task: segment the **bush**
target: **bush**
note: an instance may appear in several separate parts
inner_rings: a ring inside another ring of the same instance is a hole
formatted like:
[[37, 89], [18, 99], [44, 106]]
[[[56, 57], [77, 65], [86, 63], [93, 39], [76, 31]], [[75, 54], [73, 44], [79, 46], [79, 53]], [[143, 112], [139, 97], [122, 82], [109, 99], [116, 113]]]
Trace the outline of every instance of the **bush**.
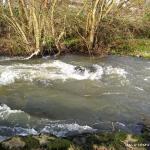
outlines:
[[[45, 8], [44, 5], [41, 5], [41, 0], [38, 0], [37, 3], [34, 3], [35, 7], [33, 8], [32, 5], [27, 6], [23, 7], [17, 0], [17, 5], [12, 5], [13, 17], [11, 16], [8, 8], [6, 7], [4, 8], [0, 7], [0, 11], [3, 12], [4, 17], [0, 16], [0, 37], [8, 41], [12, 44], [10, 47], [11, 54], [30, 54], [39, 49], [41, 54], [58, 54], [69, 51], [98, 54], [100, 55], [117, 50], [114, 52], [127, 54], [133, 51], [134, 42], [130, 42], [134, 39], [140, 39], [138, 38], [146, 39], [150, 38], [150, 10], [147, 8], [145, 8], [145, 13], [142, 9], [141, 13], [137, 14], [136, 19], [134, 17], [135, 14], [128, 8], [123, 8], [117, 12], [117, 8], [111, 9], [110, 13], [98, 21], [94, 26], [95, 28], [93, 33], [94, 37], [93, 41], [94, 42], [90, 43], [91, 30], [91, 26], [92, 18], [92, 12], [94, 12], [94, 8], [88, 3], [85, 8], [70, 8], [69, 2], [70, 1], [66, 0], [60, 3], [59, 0], [54, 1]], [[101, 5], [98, 5], [95, 17], [97, 20], [99, 13], [103, 13], [99, 9]], [[26, 17], [25, 10], [29, 16]], [[29, 17], [34, 16], [36, 17], [34, 19]], [[30, 9], [33, 9], [32, 14], [31, 14]], [[79, 9], [83, 10], [79, 14]]]

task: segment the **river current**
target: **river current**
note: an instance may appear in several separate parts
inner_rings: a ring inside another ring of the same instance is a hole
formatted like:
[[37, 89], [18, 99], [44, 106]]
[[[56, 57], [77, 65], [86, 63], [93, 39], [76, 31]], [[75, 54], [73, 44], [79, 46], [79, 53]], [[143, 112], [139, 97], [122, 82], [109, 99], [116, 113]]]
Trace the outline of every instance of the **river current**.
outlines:
[[140, 58], [112, 56], [104, 58], [93, 58], [71, 55], [61, 56], [59, 59], [53, 59], [49, 57], [45, 57], [40, 59], [26, 60], [16, 57], [11, 58], [5, 57], [0, 57], [0, 136], [0, 141], [14, 135], [23, 135], [45, 133], [50, 133], [59, 136], [66, 136], [83, 133], [105, 131], [110, 131], [114, 128], [117, 130], [122, 130], [128, 132], [140, 133], [142, 119], [150, 119], [150, 61]]

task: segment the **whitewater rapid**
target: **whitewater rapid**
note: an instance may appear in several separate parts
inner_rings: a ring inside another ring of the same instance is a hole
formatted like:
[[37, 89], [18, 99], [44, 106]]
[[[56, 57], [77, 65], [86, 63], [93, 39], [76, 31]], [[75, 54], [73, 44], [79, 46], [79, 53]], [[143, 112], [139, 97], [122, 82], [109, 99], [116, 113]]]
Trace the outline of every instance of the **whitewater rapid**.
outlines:
[[[73, 133], [75, 134], [88, 133], [94, 132], [97, 130], [87, 125], [79, 125], [78, 123], [74, 122], [75, 123], [71, 122], [70, 123], [62, 120], [57, 120], [53, 121], [48, 119], [41, 118], [37, 118], [33, 116], [31, 116], [23, 111], [14, 109], [12, 109], [8, 106], [5, 104], [1, 104], [0, 107], [0, 122], [8, 122], [6, 123], [10, 125], [4, 126], [5, 125], [0, 125], [0, 141], [12, 136], [19, 135], [23, 136], [32, 135], [37, 135], [41, 133], [45, 133], [55, 135], [59, 137], [64, 137]], [[21, 126], [20, 127], [21, 124], [25, 124]], [[22, 122], [23, 120], [26, 122]], [[34, 122], [34, 126], [33, 124]]]
[[140, 133], [140, 128], [138, 123], [142, 122], [141, 118], [143, 117], [149, 118], [150, 110], [150, 65], [149, 61], [135, 58], [110, 56], [106, 58], [91, 60], [87, 57], [73, 56], [68, 56], [62, 57], [58, 60], [52, 59], [50, 58], [26, 60], [17, 57], [9, 58], [0, 58], [0, 141], [14, 135], [23, 135], [23, 136], [31, 134], [36, 135], [36, 134], [45, 133], [53, 134], [60, 137], [63, 136], [67, 136], [76, 134], [96, 132], [101, 131], [112, 131], [112, 125], [117, 130], [118, 130], [136, 133]]
[[7, 85], [15, 82], [20, 80], [29, 81], [31, 82], [35, 80], [60, 80], [65, 81], [69, 79], [78, 80], [99, 80], [103, 78], [103, 76], [115, 76], [120, 77], [124, 79], [126, 79], [127, 72], [124, 69], [110, 66], [101, 66], [97, 64], [94, 64], [90, 66], [92, 69], [89, 68], [84, 66], [77, 66], [63, 62], [59, 60], [53, 60], [55, 61], [50, 61], [38, 64], [26, 64], [20, 63], [4, 66], [6, 65], [0, 65], [0, 85]]
[[[2, 141], [10, 137], [18, 135], [24, 136], [31, 135], [37, 135], [42, 133], [46, 134], [50, 134], [54, 135], [58, 137], [64, 137], [68, 136], [77, 135], [85, 133], [96, 133], [99, 129], [100, 126], [110, 126], [110, 132], [113, 127], [118, 128], [119, 130], [121, 129], [126, 131], [128, 130], [128, 126], [120, 122], [106, 122], [102, 122], [96, 123], [91, 126], [87, 125], [81, 125], [71, 120], [52, 120], [44, 118], [37, 118], [33, 116], [31, 116], [23, 111], [14, 109], [12, 109], [8, 106], [5, 104], [1, 104], [0, 107], [0, 122], [4, 121], [5, 123], [10, 124], [6, 126], [4, 125], [0, 125], [0, 141]], [[139, 129], [139, 127], [140, 126], [134, 125], [135, 128], [137, 126]], [[100, 129], [101, 132], [103, 130], [101, 129]], [[22, 122], [23, 120], [26, 122]], [[112, 127], [112, 123], [113, 123], [113, 126]], [[23, 124], [25, 125], [20, 125]]]

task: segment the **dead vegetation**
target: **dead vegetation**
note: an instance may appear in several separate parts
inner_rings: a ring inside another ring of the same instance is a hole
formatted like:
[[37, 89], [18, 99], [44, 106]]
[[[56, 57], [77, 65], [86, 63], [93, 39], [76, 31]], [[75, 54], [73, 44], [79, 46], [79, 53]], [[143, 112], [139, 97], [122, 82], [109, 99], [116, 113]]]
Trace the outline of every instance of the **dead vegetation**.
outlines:
[[[63, 53], [70, 51], [87, 53], [91, 55], [95, 54], [102, 55], [111, 51], [119, 47], [118, 43], [121, 43], [121, 46], [124, 50], [124, 45], [128, 45], [128, 39], [135, 38], [150, 38], [149, 27], [150, 23], [149, 16], [149, 9], [145, 7], [143, 0], [138, 1], [134, 0], [130, 1], [123, 0], [119, 2], [115, 0], [97, 0], [93, 1], [89, 0], [83, 0], [78, 6], [78, 2], [74, 3], [69, 0], [17, 0], [15, 1], [11, 0], [7, 0], [3, 5], [1, 1], [0, 16], [0, 27], [1, 25], [0, 38], [5, 39], [14, 45], [8, 48], [12, 55], [23, 54], [28, 55], [27, 60], [37, 55], [52, 54], [58, 56]], [[134, 17], [137, 12], [141, 12], [137, 16], [135, 21]], [[20, 50], [15, 52], [14, 48]]]

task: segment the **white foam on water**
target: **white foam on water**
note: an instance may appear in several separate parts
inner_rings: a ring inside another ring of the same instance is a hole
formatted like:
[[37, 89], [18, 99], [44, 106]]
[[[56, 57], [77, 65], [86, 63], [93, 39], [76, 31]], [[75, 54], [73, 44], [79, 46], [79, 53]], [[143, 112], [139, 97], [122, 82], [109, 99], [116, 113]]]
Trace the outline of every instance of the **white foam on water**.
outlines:
[[0, 62], [6, 61], [17, 60], [24, 60], [24, 58], [22, 57], [0, 57]]
[[59, 79], [65, 81], [68, 79], [81, 80], [97, 80], [102, 79], [103, 75], [109, 75], [107, 76], [114, 75], [115, 75], [119, 77], [126, 78], [127, 73], [124, 69], [120, 68], [114, 68], [111, 66], [103, 67], [99, 65], [95, 64], [91, 66], [96, 69], [93, 71], [85, 67], [81, 66], [77, 69], [75, 69], [79, 66], [71, 65], [73, 64], [68, 64], [58, 60], [56, 60], [52, 62], [50, 61], [45, 63], [37, 64], [32, 64], [34, 65], [28, 64], [20, 64], [22, 63], [6, 66], [0, 66], [0, 85], [5, 85], [13, 83], [17, 80], [33, 81], [36, 80], [55, 80]]
[[80, 68], [84, 71], [79, 72], [81, 71], [79, 69], [79, 71], [75, 69], [76, 66], [62, 62], [57, 60], [58, 61], [54, 61], [51, 65], [51, 66], [56, 68], [59, 69], [58, 74], [56, 73], [54, 74], [54, 78], [60, 79], [58, 78], [60, 77], [64, 80], [69, 79], [84, 80], [88, 79], [90, 80], [94, 80], [101, 79], [103, 74], [103, 70], [101, 66], [96, 65], [93, 67], [96, 67], [96, 72], [89, 72], [91, 71], [81, 66]]
[[120, 68], [113, 68], [112, 66], [108, 66], [107, 68], [106, 66], [105, 73], [107, 75], [118, 75], [118, 76], [126, 78], [127, 73], [124, 69]]
[[105, 92], [101, 94], [104, 95], [122, 95], [126, 93], [116, 92]]
[[[41, 133], [47, 134], [51, 134], [56, 136], [59, 137], [66, 137], [68, 135], [78, 134], [85, 133], [91, 133], [96, 131], [96, 129], [90, 128], [92, 127], [85, 125], [87, 126], [82, 126], [76, 123], [68, 124], [61, 123], [57, 124], [53, 123], [48, 125], [47, 125], [42, 128], [44, 129], [39, 130], [32, 128], [16, 127], [10, 127], [4, 126], [0, 126], [0, 134], [2, 131], [2, 134], [4, 135], [0, 136], [0, 141], [2, 141], [9, 137], [17, 135], [25, 136], [30, 135], [37, 135]], [[8, 136], [5, 136], [6, 135]]]
[[25, 136], [30, 135], [38, 135], [38, 132], [33, 128], [25, 128], [19, 127], [15, 127], [14, 129], [13, 127], [13, 131], [15, 131], [17, 135]]
[[140, 87], [138, 87], [136, 86], [135, 88], [140, 91], [144, 91], [144, 89]]
[[[20, 135], [24, 136], [29, 135], [36, 135], [40, 133], [48, 133], [61, 137], [63, 137], [69, 134], [72, 134], [77, 133], [75, 134], [82, 133], [93, 132], [96, 130], [91, 127], [86, 125], [83, 125], [83, 126], [76, 123], [67, 123], [67, 121], [59, 120], [52, 121], [52, 120], [40, 118], [36, 118], [20, 110], [13, 110], [5, 104], [1, 104], [3, 105], [0, 105], [0, 119], [4, 120], [11, 123], [11, 126], [0, 126], [0, 134], [5, 135], [1, 137], [0, 136], [0, 140], [4, 138], [6, 134], [8, 136]], [[14, 120], [12, 125], [11, 119], [9, 118], [12, 114], [17, 116], [18, 114], [23, 113], [27, 115], [27, 117], [30, 116], [30, 120], [26, 120], [23, 124], [23, 125], [24, 126], [20, 125], [20, 121], [22, 121], [22, 117], [21, 120]], [[34, 120], [34, 126], [32, 123]]]
[[7, 139], [9, 137], [5, 136], [0, 136], [0, 142], [1, 142]]
[[144, 81], [149, 81], [150, 80], [150, 76], [148, 76], [144, 78]]
[[125, 127], [127, 126], [123, 123], [121, 122], [117, 122], [114, 124], [119, 125]]
[[0, 137], [0, 141], [2, 141], [12, 136], [21, 135], [21, 136], [34, 135], [38, 135], [39, 134], [34, 128], [30, 128], [16, 127], [1, 126], [0, 127], [0, 133], [2, 133], [2, 135]]
[[6, 69], [5, 71], [1, 73], [0, 78], [0, 85], [6, 85], [12, 83], [16, 82], [15, 81], [15, 79], [19, 78], [19, 73], [15, 72], [12, 70]]
[[150, 70], [150, 67], [147, 67], [144, 69], [149, 70]]
[[50, 124], [44, 127], [41, 131], [41, 133], [49, 133], [55, 135], [59, 137], [61, 137], [65, 136], [70, 133], [79, 133], [77, 134], [88, 132], [92, 132], [97, 131], [91, 127], [86, 125], [84, 126], [82, 126], [76, 123], [68, 124], [63, 124], [57, 123], [55, 124]]
[[4, 104], [0, 105], [0, 117], [2, 120], [6, 119], [12, 114], [23, 113], [23, 111], [19, 110], [12, 110], [11, 108]]

